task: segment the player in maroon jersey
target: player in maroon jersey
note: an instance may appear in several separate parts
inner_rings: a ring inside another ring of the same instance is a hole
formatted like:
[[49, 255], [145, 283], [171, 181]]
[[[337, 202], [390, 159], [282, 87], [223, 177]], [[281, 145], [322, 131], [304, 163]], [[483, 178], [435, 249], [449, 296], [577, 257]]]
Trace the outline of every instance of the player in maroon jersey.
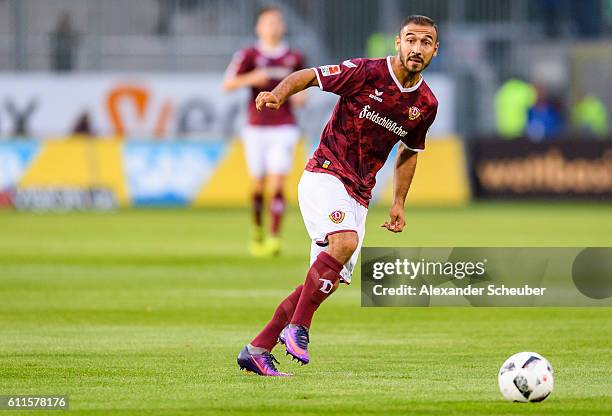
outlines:
[[286, 352], [303, 364], [308, 364], [309, 330], [314, 313], [322, 302], [337, 289], [340, 281], [349, 284], [364, 235], [367, 210], [377, 171], [382, 167], [394, 145], [399, 141], [400, 145], [394, 171], [394, 201], [390, 211], [390, 219], [380, 226], [394, 233], [402, 232], [405, 224], [404, 203], [415, 171], [418, 153], [424, 150], [426, 133], [435, 119], [438, 102], [421, 75], [439, 48], [436, 24], [429, 17], [415, 15], [405, 18], [395, 42], [398, 55], [380, 59], [350, 59], [338, 64], [297, 71], [286, 78], [270, 92], [261, 92], [256, 99], [256, 109], [277, 109], [293, 94], [315, 85], [340, 96], [333, 113], [322, 133], [320, 145], [307, 164], [298, 188], [299, 204], [311, 240], [311, 265], [304, 283], [296, 288], [277, 308], [272, 319], [254, 340], [245, 346], [238, 356], [238, 366], [262, 375], [288, 375], [277, 371], [271, 351], [279, 339], [285, 346]]
[[[266, 7], [259, 12], [255, 29], [258, 39], [258, 43], [236, 53], [226, 72], [224, 88], [229, 91], [242, 87], [250, 87], [251, 93], [248, 108], [248, 120], [241, 133], [248, 168], [253, 181], [253, 193], [252, 197], [254, 229], [250, 250], [253, 255], [258, 256], [277, 254], [280, 250], [279, 232], [285, 205], [283, 190], [285, 177], [292, 164], [294, 148], [299, 137], [299, 133], [291, 105], [301, 105], [304, 100], [304, 94], [293, 96], [291, 102], [280, 106], [276, 109], [263, 109], [259, 112], [255, 107], [255, 98], [260, 92], [270, 90], [277, 86], [280, 81], [292, 72], [303, 68], [303, 59], [301, 54], [294, 49], [290, 49], [283, 39], [286, 30], [281, 10], [275, 7]], [[270, 206], [271, 222], [270, 237], [265, 241], [262, 223], [264, 186], [267, 175], [273, 196]]]

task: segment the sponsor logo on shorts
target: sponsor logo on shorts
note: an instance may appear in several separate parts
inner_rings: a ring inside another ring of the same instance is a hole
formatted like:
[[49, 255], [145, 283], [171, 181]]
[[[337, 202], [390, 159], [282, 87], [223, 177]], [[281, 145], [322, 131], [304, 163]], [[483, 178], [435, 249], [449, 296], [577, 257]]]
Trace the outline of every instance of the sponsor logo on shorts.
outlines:
[[335, 223], [338, 224], [342, 222], [343, 221], [345, 217], [345, 213], [341, 211], [337, 210], [334, 210], [329, 216], [330, 220]]
[[327, 76], [336, 75], [340, 73], [341, 69], [339, 65], [327, 65], [325, 66], [321, 66], [320, 69], [322, 75], [326, 77]]
[[409, 120], [413, 121], [414, 120], [418, 118], [421, 114], [421, 112], [419, 108], [415, 106], [411, 106], [408, 111], [408, 114]]

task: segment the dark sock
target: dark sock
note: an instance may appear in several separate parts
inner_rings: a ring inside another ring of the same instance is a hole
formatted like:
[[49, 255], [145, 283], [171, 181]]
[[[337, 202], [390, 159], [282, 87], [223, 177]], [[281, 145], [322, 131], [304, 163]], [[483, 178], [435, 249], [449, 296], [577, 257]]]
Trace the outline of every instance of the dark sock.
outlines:
[[250, 344], [256, 347], [264, 348], [270, 352], [276, 344], [279, 336], [284, 327], [289, 324], [302, 291], [303, 285], [299, 285], [291, 294], [280, 303], [270, 321]]
[[333, 291], [334, 286], [336, 285], [340, 278], [339, 274], [343, 267], [338, 261], [326, 252], [321, 252], [309, 270], [301, 294], [290, 323], [303, 326], [310, 328], [311, 322], [314, 314], [319, 306]]
[[[262, 225], [263, 198], [263, 194], [259, 193], [254, 193], [252, 197], [252, 205], [253, 219], [255, 224], [258, 229], [261, 229]], [[260, 240], [264, 236], [255, 236], [256, 239]]]
[[285, 209], [285, 205], [284, 196], [282, 191], [275, 193], [270, 205], [271, 223], [271, 236], [277, 236], [280, 230], [283, 214]]

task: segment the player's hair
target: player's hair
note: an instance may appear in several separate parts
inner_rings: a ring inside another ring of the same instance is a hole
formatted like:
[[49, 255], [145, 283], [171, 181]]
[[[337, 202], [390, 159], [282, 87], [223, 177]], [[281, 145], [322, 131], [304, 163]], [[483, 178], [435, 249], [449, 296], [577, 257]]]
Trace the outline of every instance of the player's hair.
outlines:
[[279, 6], [269, 5], [270, 6], [265, 6], [259, 9], [256, 15], [256, 20], [264, 14], [270, 12], [278, 12], [282, 14], [282, 10]]
[[402, 29], [409, 24], [412, 23], [419, 25], [428, 26], [432, 26], [436, 33], [436, 41], [438, 37], [438, 28], [434, 20], [427, 16], [421, 15], [410, 15], [403, 20], [399, 29], [399, 33], [401, 33]]

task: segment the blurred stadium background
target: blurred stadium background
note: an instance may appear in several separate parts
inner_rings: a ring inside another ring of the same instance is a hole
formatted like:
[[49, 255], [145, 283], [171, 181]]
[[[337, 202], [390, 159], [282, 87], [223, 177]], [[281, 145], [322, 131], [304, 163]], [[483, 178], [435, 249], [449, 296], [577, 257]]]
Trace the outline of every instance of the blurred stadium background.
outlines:
[[[288, 41], [305, 53], [308, 65], [334, 63], [353, 57], [393, 54], [393, 38], [402, 17], [414, 13], [430, 15], [439, 23], [441, 51], [425, 75], [440, 101], [440, 111], [409, 198], [412, 203], [458, 205], [476, 198], [575, 198], [601, 200], [612, 196], [612, 153], [609, 118], [612, 101], [612, 0], [498, 0], [418, 0], [410, 1], [388, 0], [289, 0], [276, 2], [232, 0], [0, 0], [0, 206], [15, 206], [20, 209], [79, 209], [158, 205], [169, 206], [242, 205], [248, 200], [248, 184], [238, 139], [247, 92], [225, 95], [220, 86], [224, 71], [234, 52], [252, 42], [255, 12], [269, 3], [281, 5], [288, 23]], [[304, 140], [296, 152], [296, 166], [288, 190], [291, 197], [303, 163], [314, 147], [336, 97], [311, 89], [308, 103], [299, 113]], [[390, 169], [381, 171], [374, 200], [383, 202], [390, 197]]]

